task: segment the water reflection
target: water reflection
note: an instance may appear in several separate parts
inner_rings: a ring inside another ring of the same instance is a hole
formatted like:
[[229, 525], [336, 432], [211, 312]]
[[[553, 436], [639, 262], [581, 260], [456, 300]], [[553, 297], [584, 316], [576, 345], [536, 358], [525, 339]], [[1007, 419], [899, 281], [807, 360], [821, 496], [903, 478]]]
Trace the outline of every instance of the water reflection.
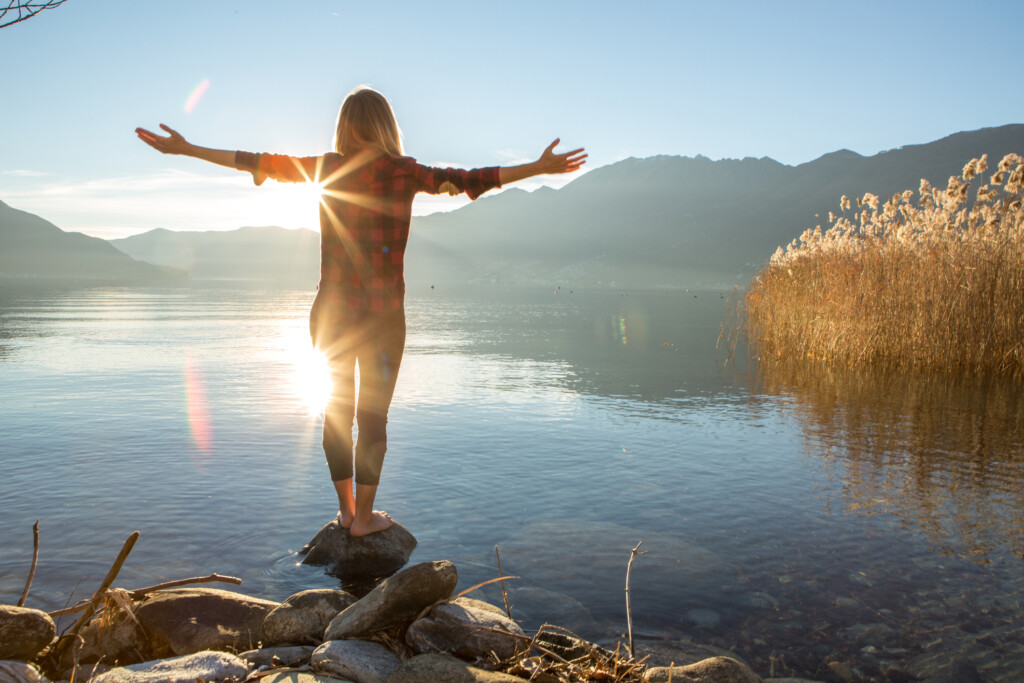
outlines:
[[934, 548], [944, 554], [965, 556], [986, 564], [1005, 552], [1024, 559], [1024, 454], [1024, 400], [1020, 386], [1006, 380], [887, 374], [815, 365], [772, 365], [759, 370], [760, 392], [787, 397], [806, 435], [808, 450], [824, 463], [828, 478], [841, 493], [845, 510], [859, 514], [889, 516], [901, 527], [925, 535]]

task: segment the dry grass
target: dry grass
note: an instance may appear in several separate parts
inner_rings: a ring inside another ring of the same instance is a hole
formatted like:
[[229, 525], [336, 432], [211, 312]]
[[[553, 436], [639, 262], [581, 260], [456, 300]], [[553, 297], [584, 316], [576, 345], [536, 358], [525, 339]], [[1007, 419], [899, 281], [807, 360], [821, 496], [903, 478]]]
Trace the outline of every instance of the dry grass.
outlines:
[[[960, 177], [952, 176], [945, 189], [934, 188], [923, 179], [916, 197], [910, 189], [881, 204], [877, 195], [865, 194], [854, 211], [848, 198], [842, 197], [839, 216], [830, 213], [830, 227], [823, 233], [819, 225], [777, 252], [749, 286], [744, 301], [753, 341], [762, 360], [809, 358], [844, 364], [1002, 374], [1024, 379], [1024, 210], [1022, 204], [1024, 161], [1018, 154], [1004, 156], [996, 172], [986, 179], [987, 157], [969, 161]], [[973, 204], [968, 200], [975, 182], [979, 182]]]

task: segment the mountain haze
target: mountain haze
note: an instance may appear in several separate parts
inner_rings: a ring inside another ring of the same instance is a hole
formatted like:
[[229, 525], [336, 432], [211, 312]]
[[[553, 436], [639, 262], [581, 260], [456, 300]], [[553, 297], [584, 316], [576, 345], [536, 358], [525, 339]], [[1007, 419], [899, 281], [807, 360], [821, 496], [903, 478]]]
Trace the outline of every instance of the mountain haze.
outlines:
[[81, 280], [114, 284], [133, 284], [183, 282], [188, 279], [185, 272], [156, 266], [138, 261], [116, 249], [105, 240], [73, 232], [66, 232], [41, 217], [11, 207], [0, 201], [0, 278], [63, 280]]
[[228, 231], [175, 231], [157, 229], [126, 238], [111, 240], [112, 245], [134, 258], [165, 266], [184, 269], [195, 279], [254, 280], [312, 287], [316, 285], [319, 275], [319, 233], [307, 229], [291, 230], [272, 226], [262, 227], [245, 227]]

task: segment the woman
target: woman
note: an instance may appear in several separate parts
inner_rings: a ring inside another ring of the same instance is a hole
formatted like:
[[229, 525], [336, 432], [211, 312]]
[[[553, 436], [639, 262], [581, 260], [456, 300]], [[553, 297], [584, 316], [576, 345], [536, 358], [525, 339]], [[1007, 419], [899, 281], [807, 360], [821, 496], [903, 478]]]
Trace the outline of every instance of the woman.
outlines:
[[[372, 509], [386, 447], [386, 421], [404, 348], [405, 334], [403, 263], [415, 193], [465, 193], [473, 200], [489, 189], [541, 174], [568, 173], [579, 169], [587, 159], [582, 148], [556, 155], [557, 138], [534, 163], [468, 170], [429, 168], [402, 154], [401, 134], [389, 102], [378, 92], [361, 86], [347, 96], [338, 113], [333, 153], [303, 158], [196, 147], [164, 124], [165, 137], [138, 127], [137, 137], [162, 153], [185, 155], [251, 173], [257, 186], [267, 178], [288, 182], [310, 181], [320, 183], [321, 265], [320, 285], [310, 313], [310, 329], [314, 344], [327, 355], [334, 387], [324, 417], [323, 446], [339, 502], [339, 522], [355, 537], [386, 530], [393, 522], [386, 512]], [[359, 391], [356, 403], [354, 374], [357, 363], [360, 371]], [[358, 426], [358, 441], [353, 448], [353, 418]]]

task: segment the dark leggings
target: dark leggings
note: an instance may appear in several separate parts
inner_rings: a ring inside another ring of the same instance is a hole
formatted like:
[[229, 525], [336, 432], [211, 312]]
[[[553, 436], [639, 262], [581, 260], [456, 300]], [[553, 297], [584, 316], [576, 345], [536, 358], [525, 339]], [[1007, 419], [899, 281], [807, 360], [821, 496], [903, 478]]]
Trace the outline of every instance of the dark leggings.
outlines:
[[[387, 416], [403, 354], [406, 332], [404, 311], [400, 310], [393, 313], [347, 317], [331, 325], [317, 344], [327, 355], [333, 386], [325, 414], [323, 430], [323, 445], [332, 480], [341, 481], [353, 477], [353, 419], [358, 427], [358, 440], [354, 449], [355, 464], [354, 473], [357, 484], [378, 485], [387, 445], [386, 428]], [[355, 367], [359, 366], [359, 390], [357, 404], [355, 388]]]

